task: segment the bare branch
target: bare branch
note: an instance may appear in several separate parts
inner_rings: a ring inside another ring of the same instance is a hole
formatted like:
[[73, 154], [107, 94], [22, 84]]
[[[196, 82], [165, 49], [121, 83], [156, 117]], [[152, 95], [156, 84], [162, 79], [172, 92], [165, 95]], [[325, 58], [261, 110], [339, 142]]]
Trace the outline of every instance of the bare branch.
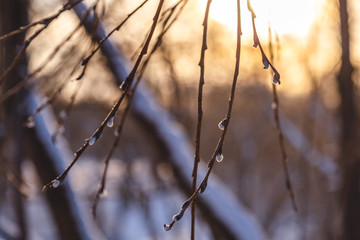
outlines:
[[[34, 33], [34, 34], [24, 41], [20, 49], [20, 50], [11, 63], [9, 67], [6, 68], [4, 72], [0, 77], [0, 86], [4, 81], [15, 68], [20, 61], [25, 55], [26, 50], [30, 44], [42, 31], [48, 27], [50, 23], [58, 17], [62, 13], [67, 10], [71, 9], [82, 1], [83, 0], [78, 0], [74, 2], [70, 2], [70, 1], [66, 4], [64, 6], [58, 13], [53, 16], [44, 19], [39, 22], [44, 25], [44, 26]], [[21, 32], [16, 32], [15, 34], [22, 32], [23, 30], [18, 30]]]
[[147, 52], [149, 45], [157, 24], [164, 1], [165, 0], [160, 0], [157, 10], [153, 19], [153, 23], [149, 34], [145, 44], [133, 68], [126, 79], [125, 79], [120, 87], [122, 91], [121, 95], [111, 110], [96, 131], [92, 134], [90, 138], [86, 139], [84, 145], [75, 153], [75, 157], [63, 173], [42, 188], [44, 192], [50, 188], [57, 188], [61, 184], [62, 184], [66, 177], [68, 173], [89, 145], [93, 145], [101, 136], [104, 129], [109, 121], [115, 117], [115, 115], [123, 100], [129, 91], [130, 87], [132, 84], [136, 73], [141, 61], [143, 57]]

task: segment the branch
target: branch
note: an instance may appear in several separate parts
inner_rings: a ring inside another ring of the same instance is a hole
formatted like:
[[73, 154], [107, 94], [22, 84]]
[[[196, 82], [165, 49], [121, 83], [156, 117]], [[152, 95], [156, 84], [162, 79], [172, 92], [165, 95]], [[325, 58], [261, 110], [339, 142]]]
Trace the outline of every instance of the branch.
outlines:
[[[282, 162], [283, 170], [285, 177], [286, 187], [290, 195], [291, 200], [293, 208], [296, 212], [298, 209], [297, 204], [295, 199], [295, 195], [292, 186], [290, 178], [290, 176], [288, 168], [288, 160], [287, 151], [286, 153], [284, 138], [283, 133], [280, 122], [279, 111], [279, 103], [277, 91], [277, 87], [274, 83], [272, 86], [273, 101], [272, 108], [273, 108], [275, 124], [279, 141], [279, 145], [282, 158]], [[272, 62], [274, 60], [274, 56], [272, 44], [272, 38], [271, 29], [269, 25], [269, 39], [270, 57]]]
[[[9, 66], [5, 69], [4, 73], [0, 76], [0, 86], [4, 81], [20, 62], [21, 60], [25, 55], [26, 50], [31, 43], [42, 31], [48, 27], [50, 23], [63, 13], [64, 11], [69, 10], [81, 2], [83, 0], [78, 0], [74, 2], [73, 3], [69, 2], [66, 4], [64, 6], [58, 13], [53, 16], [40, 20], [38, 24], [43, 24], [44, 26], [37, 31], [27, 39], [24, 41], [21, 47], [19, 52]], [[21, 28], [15, 33], [9, 36], [11, 36], [20, 33], [29, 28], [23, 27], [25, 28]], [[30, 26], [31, 28], [31, 23]]]
[[273, 80], [274, 85], [275, 84], [281, 84], [280, 79], [280, 74], [272, 64], [266, 55], [259, 40], [256, 28], [255, 21], [256, 15], [251, 5], [250, 0], [247, 0], [247, 3], [248, 9], [251, 13], [252, 17], [253, 37], [254, 45], [252, 45], [256, 48], [258, 46], [259, 46], [261, 53], [262, 57], [262, 61], [264, 65], [264, 69], [268, 69], [270, 65], [274, 73]]
[[[208, 0], [207, 2], [203, 24], [203, 34], [201, 51], [201, 55], [199, 64], [200, 68], [200, 76], [198, 88], [198, 116], [196, 130], [195, 145], [195, 149], [194, 162], [192, 176], [193, 180], [192, 185], [192, 192], [196, 192], [197, 179], [197, 175], [198, 165], [200, 161], [200, 149], [201, 131], [203, 111], [202, 108], [203, 86], [205, 82], [204, 76], [205, 74], [205, 52], [207, 49], [207, 40], [208, 20], [211, 2], [211, 0]], [[195, 197], [192, 202], [191, 209], [191, 240], [195, 239], [195, 212], [196, 208], [195, 201]], [[188, 205], [186, 205], [186, 208], [182, 208], [181, 213], [176, 221], [173, 217], [173, 222], [165, 228], [166, 225], [164, 225], [165, 230], [170, 230], [174, 223], [181, 218], [184, 212]]]
[[43, 62], [42, 64], [31, 73], [29, 74], [23, 79], [14, 86], [7, 90], [4, 94], [0, 96], [0, 104], [10, 97], [15, 94], [21, 89], [30, 81], [37, 78], [35, 77], [51, 62], [65, 44], [66, 42], [70, 41], [70, 40], [80, 28], [82, 26], [82, 22], [85, 21], [89, 14], [88, 10], [85, 15], [82, 18], [80, 22], [76, 28], [61, 42], [57, 45], [54, 49]]
[[279, 117], [278, 108], [279, 103], [275, 84], [280, 84], [280, 74], [272, 64], [266, 55], [262, 47], [256, 31], [255, 21], [256, 15], [251, 5], [250, 0], [247, 0], [248, 9], [251, 13], [252, 17], [253, 35], [254, 45], [255, 49], [258, 45], [262, 55], [262, 61], [264, 65], [264, 69], [266, 69], [270, 66], [274, 74], [273, 79], [274, 86], [273, 86], [274, 112], [274, 117], [276, 125], [279, 142], [282, 158], [282, 163], [285, 176], [286, 188], [287, 188], [291, 198], [293, 207], [296, 212], [297, 210], [297, 206], [294, 193], [290, 179], [288, 167], [288, 158], [286, 152], [283, 138], [283, 134], [280, 125], [280, 121]]
[[[184, 130], [172, 118], [167, 111], [161, 107], [154, 96], [149, 92], [147, 87], [143, 83], [139, 85], [133, 100], [132, 110], [134, 114], [154, 130], [157, 134], [154, 135], [161, 144], [161, 147], [166, 149], [171, 154], [170, 163], [177, 171], [180, 182], [190, 188], [192, 184], [188, 176], [191, 176], [193, 159], [193, 148], [189, 144], [189, 140]], [[267, 239], [265, 232], [253, 214], [250, 213], [246, 208], [231, 192], [224, 183], [213, 176], [211, 185], [209, 185], [206, 198], [198, 199], [199, 209], [208, 215], [213, 216], [214, 226], [219, 226], [223, 232], [233, 239], [252, 240], [263, 240]], [[121, 54], [113, 42], [109, 39], [102, 44], [101, 49], [106, 58], [119, 86], [126, 77], [129, 63]], [[96, 40], [100, 40], [106, 36], [104, 29], [100, 23], [96, 35]], [[86, 6], [80, 2], [74, 9], [80, 19], [82, 11], [86, 11]], [[199, 175], [203, 177], [206, 168], [203, 164], [199, 164]], [[90, 20], [84, 23], [87, 28], [92, 25]]]
[[84, 0], [78, 0], [74, 2], [70, 1], [68, 1], [63, 7], [63, 8], [58, 11], [58, 13], [53, 15], [34, 22], [24, 26], [19, 27], [19, 29], [13, 31], [8, 33], [1, 36], [0, 37], [0, 41], [2, 41], [10, 37], [21, 33], [35, 26], [40, 25], [49, 25], [52, 21], [60, 16], [64, 11], [69, 10], [76, 5], [82, 1]]
[[[33, 161], [36, 167], [39, 176], [42, 182], [46, 182], [54, 176], [56, 176], [60, 170], [64, 168], [64, 154], [71, 151], [68, 149], [60, 149], [51, 141], [51, 125], [54, 121], [54, 117], [50, 111], [45, 110], [35, 117], [36, 127], [32, 128], [26, 128], [26, 137], [24, 141], [28, 144], [28, 148], [27, 154]], [[103, 239], [93, 222], [88, 221], [87, 211], [78, 205], [79, 200], [76, 195], [72, 192], [70, 183], [66, 183], [63, 188], [56, 191], [50, 191], [45, 194], [47, 198], [57, 226], [61, 229], [60, 234], [62, 239]], [[23, 114], [27, 115], [31, 113], [37, 108], [40, 96], [36, 93], [30, 91], [24, 99], [24, 109]], [[66, 146], [65, 140], [61, 139], [59, 146]]]
[[85, 142], [81, 148], [76, 151], [74, 158], [67, 168], [65, 169], [63, 173], [47, 184], [43, 186], [43, 191], [46, 191], [51, 188], [57, 188], [63, 183], [71, 169], [83, 153], [87, 148], [89, 146], [93, 145], [101, 136], [104, 129], [108, 124], [108, 122], [112, 122], [123, 100], [128, 93], [133, 82], [135, 78], [135, 75], [143, 57], [147, 53], [149, 45], [156, 27], [160, 14], [164, 1], [165, 0], [160, 0], [155, 14], [153, 19], [153, 23], [151, 27], [150, 32], [144, 45], [131, 71], [123, 82], [120, 86], [122, 92], [119, 98], [101, 124], [89, 138], [85, 140]]

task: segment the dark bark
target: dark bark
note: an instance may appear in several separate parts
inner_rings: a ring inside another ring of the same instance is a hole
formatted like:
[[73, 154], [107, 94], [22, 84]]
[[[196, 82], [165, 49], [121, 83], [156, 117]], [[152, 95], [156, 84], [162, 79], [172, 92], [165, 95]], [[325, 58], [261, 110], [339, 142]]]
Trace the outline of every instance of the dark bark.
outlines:
[[353, 67], [350, 60], [350, 41], [348, 13], [346, 0], [339, 0], [340, 27], [342, 56], [341, 57], [341, 67], [337, 77], [339, 91], [341, 99], [340, 111], [342, 131], [341, 142], [341, 150], [340, 163], [343, 169], [343, 197], [342, 201], [344, 212], [343, 228], [344, 234], [344, 239], [349, 240], [360, 239], [360, 229], [358, 225], [360, 221], [360, 157], [358, 145], [358, 125], [356, 105], [354, 90], [354, 85], [352, 79]]
[[[37, 133], [36, 129], [28, 129], [24, 127], [24, 123], [28, 114], [34, 110], [29, 108], [29, 101], [31, 94], [30, 90], [24, 88], [10, 98], [0, 106], [1, 114], [1, 121], [4, 125], [6, 130], [4, 138], [1, 142], [1, 151], [11, 159], [14, 163], [19, 165], [26, 154], [32, 159], [34, 163], [41, 181], [44, 185], [59, 174], [59, 170], [54, 163], [54, 156], [50, 154], [44, 141]], [[50, 207], [59, 235], [60, 239], [89, 239], [83, 230], [82, 223], [78, 221], [75, 216], [77, 213], [74, 209], [73, 203], [67, 189], [64, 187], [54, 191], [48, 191], [45, 196]], [[7, 33], [20, 27], [27, 24], [27, 1], [17, 0], [0, 0], [0, 35]], [[23, 43], [25, 34], [18, 34], [4, 41], [0, 42], [0, 66], [1, 74], [8, 67], [16, 55], [17, 48]], [[1, 95], [21, 80], [27, 74], [27, 60], [23, 59], [1, 86]], [[18, 218], [20, 233], [18, 239], [27, 239], [26, 223], [23, 212], [23, 203], [18, 195], [15, 200], [16, 206], [15, 211], [19, 217]]]
[[[19, 145], [21, 144], [22, 140], [21, 122], [22, 120], [16, 112], [18, 111], [17, 106], [21, 103], [22, 99], [20, 95], [18, 97], [9, 99], [1, 108], [1, 112], [2, 116], [1, 123], [4, 124], [6, 130], [5, 134], [1, 140], [1, 151], [5, 151], [5, 149], [12, 149], [7, 153], [11, 156], [12, 162], [19, 170], [24, 157], [22, 149]], [[11, 1], [1, 1], [0, 6], [0, 36], [23, 25], [27, 22], [27, 16], [26, 1]], [[13, 237], [20, 240], [29, 238], [25, 219], [24, 204], [23, 198], [20, 192], [14, 187], [10, 192], [11, 206], [14, 210], [18, 227], [18, 235]], [[22, 42], [24, 38], [24, 34], [20, 34], [10, 39], [0, 43], [0, 71], [3, 72], [5, 68], [9, 65], [17, 49], [17, 44]], [[10, 74], [8, 81], [4, 83], [1, 89], [1, 93], [5, 91], [19, 81], [21, 72]], [[26, 60], [22, 61], [20, 66], [26, 66]]]

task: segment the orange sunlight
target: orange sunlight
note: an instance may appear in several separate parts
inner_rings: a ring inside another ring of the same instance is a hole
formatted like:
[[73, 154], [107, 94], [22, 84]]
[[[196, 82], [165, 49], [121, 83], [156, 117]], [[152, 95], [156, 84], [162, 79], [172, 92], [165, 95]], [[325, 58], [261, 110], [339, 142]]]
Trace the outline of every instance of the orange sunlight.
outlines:
[[[267, 36], [268, 26], [270, 23], [271, 28], [280, 35], [289, 34], [301, 37], [306, 37], [313, 21], [314, 21], [323, 1], [305, 0], [301, 1], [295, 0], [254, 0], [250, 2], [257, 16], [256, 21], [259, 37], [263, 38]], [[229, 1], [217, 0], [213, 0], [210, 9], [210, 18], [226, 26], [232, 30], [236, 31], [236, 0]], [[250, 14], [247, 8], [247, 1], [242, 0], [241, 4], [242, 26], [244, 37], [251, 35], [251, 25]], [[207, 0], [199, 0], [200, 7], [202, 11], [205, 9]]]

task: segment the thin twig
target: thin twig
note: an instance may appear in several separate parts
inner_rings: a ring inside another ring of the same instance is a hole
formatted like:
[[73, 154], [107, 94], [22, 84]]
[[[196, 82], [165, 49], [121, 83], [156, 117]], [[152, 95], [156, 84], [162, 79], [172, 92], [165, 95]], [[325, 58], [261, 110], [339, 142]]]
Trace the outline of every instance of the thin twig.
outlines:
[[84, 81], [80, 81], [79, 86], [75, 89], [70, 97], [70, 102], [66, 105], [64, 110], [61, 111], [59, 116], [57, 119], [57, 128], [56, 132], [52, 135], [52, 140], [55, 144], [57, 136], [62, 133], [65, 129], [64, 128], [64, 123], [67, 117], [68, 116], [69, 116], [72, 109], [74, 105], [76, 98], [78, 95], [82, 86]]
[[[107, 172], [110, 160], [114, 152], [118, 145], [122, 131], [124, 124], [130, 108], [131, 106], [131, 102], [134, 91], [135, 90], [131, 90], [128, 96], [128, 101], [126, 106], [123, 112], [120, 120], [114, 133], [115, 134], [115, 138], [112, 146], [104, 162], [104, 168], [103, 173], [101, 179], [101, 181], [98, 186], [97, 192], [95, 196], [91, 210], [94, 219], [96, 219], [96, 212], [97, 206], [101, 196], [104, 192], [104, 190], [106, 186], [106, 180]], [[112, 123], [107, 126], [111, 127], [113, 123], [111, 122]]]
[[77, 0], [79, 1], [71, 2], [73, 1], [68, 1], [63, 7], [63, 8], [58, 11], [58, 13], [53, 15], [34, 22], [24, 26], [22, 26], [18, 29], [4, 35], [0, 36], [0, 41], [2, 41], [10, 37], [21, 33], [37, 25], [47, 25], [49, 24], [60, 15], [65, 11], [70, 9], [79, 3], [83, 1], [84, 0]]
[[[20, 61], [25, 55], [26, 50], [30, 44], [42, 31], [48, 27], [50, 23], [58, 17], [62, 13], [67, 10], [69, 10], [75, 6], [83, 0], [79, 0], [74, 2], [69, 2], [66, 4], [64, 6], [58, 13], [50, 17], [46, 18], [41, 21], [44, 26], [34, 33], [34, 34], [24, 41], [20, 49], [20, 50], [11, 63], [9, 67], [8, 66], [2, 75], [1, 74], [0, 81], [0, 86], [4, 81], [15, 68]], [[18, 31], [22, 31], [24, 30], [20, 30]]]
[[[205, 52], [207, 49], [207, 40], [208, 20], [211, 2], [211, 0], [208, 0], [207, 3], [203, 23], [203, 32], [201, 52], [200, 60], [199, 64], [200, 68], [200, 77], [198, 87], [198, 116], [196, 129], [195, 146], [194, 164], [193, 167], [192, 176], [193, 180], [192, 185], [192, 189], [193, 193], [196, 189], [198, 165], [200, 161], [200, 149], [201, 135], [201, 131], [203, 112], [202, 108], [203, 86], [205, 82], [204, 76], [205, 74]], [[191, 240], [195, 240], [195, 209], [196, 211], [195, 199], [192, 203], [191, 212]]]
[[102, 39], [100, 41], [98, 44], [98, 45], [87, 57], [82, 60], [81, 65], [83, 68], [82, 72], [80, 74], [76, 79], [76, 80], [80, 80], [84, 75], [88, 64], [90, 60], [94, 55], [100, 48], [105, 41], [116, 31], [120, 31], [118, 30], [126, 23], [128, 19], [140, 9], [149, 1], [147, 0], [145, 0], [135, 9], [130, 13], [127, 16], [123, 21], [114, 28]]
[[100, 138], [103, 131], [108, 122], [114, 118], [120, 105], [125, 97], [129, 91], [135, 77], [135, 75], [143, 57], [143, 56], [147, 54], [148, 48], [154, 32], [157, 24], [164, 1], [165, 0], [160, 0], [154, 17], [152, 26], [146, 42], [133, 68], [126, 79], [123, 82], [120, 87], [122, 91], [121, 95], [118, 100], [113, 107], [96, 131], [92, 134], [90, 138], [86, 140], [83, 146], [75, 153], [75, 157], [63, 173], [42, 188], [44, 192], [50, 188], [57, 188], [65, 179], [68, 173], [73, 166], [77, 161], [82, 154], [87, 148], [90, 145], [92, 145]]
[[15, 94], [21, 89], [30, 81], [34, 79], [54, 58], [65, 44], [66, 42], [70, 41], [70, 40], [80, 28], [82, 25], [85, 20], [86, 22], [89, 12], [88, 10], [78, 25], [63, 41], [59, 43], [43, 62], [43, 63], [30, 74], [27, 75], [27, 76], [14, 86], [8, 90], [1, 96], [0, 97], [0, 104], [10, 97]]
[[[96, 218], [96, 211], [99, 200], [104, 191], [106, 183], [106, 179], [107, 171], [109, 164], [111, 158], [119, 142], [120, 136], [127, 116], [131, 107], [133, 97], [137, 87], [142, 79], [143, 75], [148, 64], [153, 55], [161, 44], [163, 38], [168, 30], [175, 21], [182, 11], [184, 7], [188, 1], [186, 0], [173, 20], [167, 25], [170, 19], [178, 4], [176, 4], [169, 14], [165, 19], [163, 23], [163, 30], [159, 35], [156, 42], [153, 47], [150, 53], [147, 57], [143, 64], [142, 64], [137, 77], [135, 83], [132, 88], [129, 92], [127, 96], [127, 104], [123, 112], [119, 123], [115, 132], [115, 138], [112, 146], [104, 162], [104, 168], [102, 176], [101, 181], [98, 186], [98, 188], [91, 210], [94, 218]], [[177, 3], [184, 2], [181, 0]]]
[[[272, 106], [273, 106], [275, 125], [276, 125], [277, 133], [279, 141], [280, 150], [282, 158], [282, 165], [285, 176], [286, 187], [290, 195], [291, 200], [293, 208], [296, 212], [298, 209], [297, 204], [295, 199], [295, 195], [292, 186], [290, 178], [290, 176], [288, 168], [288, 158], [287, 153], [285, 147], [284, 138], [280, 123], [279, 110], [279, 101], [277, 91], [277, 86], [274, 84], [272, 84], [273, 102]], [[273, 52], [272, 39], [271, 29], [269, 25], [269, 43], [270, 55], [271, 61], [274, 61], [274, 56]]]
[[24, 185], [28, 187], [29, 186], [27, 182], [24, 178], [20, 171], [15, 167], [13, 163], [12, 163], [7, 159], [3, 156], [0, 156], [0, 172], [1, 172], [5, 175], [7, 179], [13, 186], [24, 198], [28, 198], [28, 193], [24, 187], [22, 186]]
[[179, 221], [190, 204], [192, 204], [197, 197], [199, 193], [203, 193], [207, 186], [208, 179], [215, 163], [215, 159], [216, 161], [221, 162], [223, 158], [222, 151], [223, 146], [225, 138], [229, 124], [231, 116], [233, 103], [235, 95], [235, 91], [239, 72], [240, 60], [241, 38], [241, 27], [240, 4], [240, 0], [237, 0], [237, 37], [236, 60], [233, 81], [230, 95], [228, 109], [227, 113], [226, 118], [219, 123], [219, 126], [223, 131], [213, 154], [211, 158], [208, 163], [208, 168], [207, 173], [191, 196], [182, 204], [181, 209], [179, 213], [173, 216], [171, 224], [164, 224], [164, 228], [166, 231], [171, 230], [176, 221]]
[[251, 13], [252, 17], [253, 37], [254, 44], [252, 45], [256, 48], [258, 45], [262, 56], [262, 60], [264, 67], [264, 69], [268, 69], [269, 65], [270, 66], [274, 73], [273, 79], [273, 83], [276, 84], [281, 84], [280, 79], [280, 75], [276, 68], [273, 65], [266, 55], [263, 49], [257, 33], [255, 22], [256, 15], [251, 5], [250, 0], [247, 0], [247, 5], [248, 9]]

